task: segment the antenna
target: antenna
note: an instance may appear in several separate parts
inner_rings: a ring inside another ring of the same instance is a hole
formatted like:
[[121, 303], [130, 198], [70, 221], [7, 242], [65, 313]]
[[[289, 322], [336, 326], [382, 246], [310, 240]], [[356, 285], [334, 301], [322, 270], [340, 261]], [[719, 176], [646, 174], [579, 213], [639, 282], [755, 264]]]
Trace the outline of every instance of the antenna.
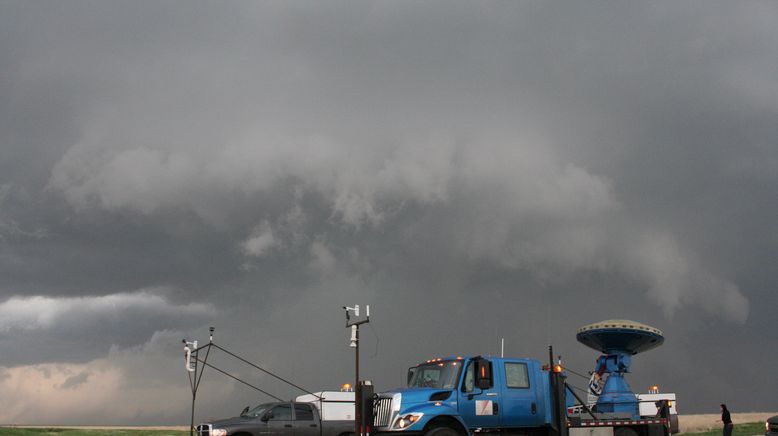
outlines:
[[346, 312], [347, 319], [351, 319], [350, 318], [349, 312], [353, 312], [354, 316], [358, 317], [359, 315], [359, 306], [357, 303], [354, 307], [350, 307], [344, 306], [342, 308], [347, 311]]
[[504, 356], [504, 338], [501, 338], [501, 358], [505, 357]]

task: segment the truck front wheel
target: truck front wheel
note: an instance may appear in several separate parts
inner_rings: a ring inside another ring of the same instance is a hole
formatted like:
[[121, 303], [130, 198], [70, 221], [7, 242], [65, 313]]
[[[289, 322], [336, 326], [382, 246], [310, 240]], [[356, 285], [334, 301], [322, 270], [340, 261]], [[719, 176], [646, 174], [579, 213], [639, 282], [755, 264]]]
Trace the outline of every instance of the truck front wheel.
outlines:
[[434, 427], [427, 431], [423, 436], [462, 436], [458, 431], [452, 428], [448, 427]]

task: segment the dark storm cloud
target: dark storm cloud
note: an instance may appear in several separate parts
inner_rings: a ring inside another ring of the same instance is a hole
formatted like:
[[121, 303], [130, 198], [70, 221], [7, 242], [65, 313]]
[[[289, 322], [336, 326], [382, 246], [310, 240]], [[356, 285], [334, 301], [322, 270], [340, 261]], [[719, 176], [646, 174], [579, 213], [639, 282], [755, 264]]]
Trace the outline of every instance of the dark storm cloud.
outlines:
[[[186, 415], [184, 379], [179, 338], [201, 336], [209, 324], [217, 325], [217, 339], [315, 389], [333, 387], [352, 377], [340, 306], [372, 303], [376, 317], [365, 334], [365, 371], [381, 388], [402, 383], [405, 366], [430, 355], [496, 352], [502, 336], [510, 353], [542, 358], [547, 343], [554, 343], [572, 367], [586, 371], [596, 356], [573, 341], [575, 328], [603, 318], [629, 318], [653, 324], [667, 332], [667, 345], [636, 360], [633, 387], [659, 383], [680, 392], [686, 412], [713, 409], [717, 401], [760, 410], [775, 388], [749, 369], [773, 361], [770, 315], [775, 298], [777, 249], [778, 107], [776, 7], [763, 3], [648, 4], [348, 3], [188, 3], [15, 3], [0, 5], [0, 296], [0, 343], [4, 348], [4, 380], [56, 378], [68, 395], [99, 399], [132, 382], [129, 398], [144, 404], [135, 415], [100, 410], [98, 403], [52, 415], [83, 422], [113, 417], [129, 422], [172, 422]], [[203, 414], [230, 413], [257, 399], [214, 376]], [[6, 415], [9, 422], [33, 419], [22, 401]], [[728, 355], [753, 356], [750, 362], [728, 359]], [[311, 359], [296, 359], [302, 346]]]
[[90, 375], [90, 372], [82, 372], [78, 374], [70, 377], [66, 379], [64, 383], [59, 387], [62, 389], [73, 389], [80, 385], [86, 383]]

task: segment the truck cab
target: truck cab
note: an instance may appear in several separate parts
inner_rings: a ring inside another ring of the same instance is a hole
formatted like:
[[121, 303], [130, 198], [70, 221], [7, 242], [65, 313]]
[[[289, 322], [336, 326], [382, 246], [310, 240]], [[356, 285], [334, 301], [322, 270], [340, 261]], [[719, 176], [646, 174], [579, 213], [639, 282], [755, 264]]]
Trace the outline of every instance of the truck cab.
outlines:
[[548, 371], [543, 369], [539, 361], [533, 359], [492, 357], [457, 357], [432, 359], [410, 368], [408, 372], [407, 387], [382, 393], [376, 397], [374, 411], [374, 428], [376, 432], [403, 432], [433, 434], [441, 436], [467, 435], [475, 431], [523, 429], [526, 434], [532, 429], [544, 428], [551, 424], [551, 406]]

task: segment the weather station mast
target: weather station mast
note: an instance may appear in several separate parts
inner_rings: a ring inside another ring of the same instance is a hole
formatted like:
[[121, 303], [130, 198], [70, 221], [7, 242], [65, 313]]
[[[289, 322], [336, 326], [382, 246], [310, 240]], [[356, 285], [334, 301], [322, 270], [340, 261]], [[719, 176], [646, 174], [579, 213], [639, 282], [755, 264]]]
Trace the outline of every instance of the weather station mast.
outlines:
[[[364, 387], [360, 381], [359, 368], [360, 359], [359, 350], [359, 327], [363, 324], [369, 323], [370, 319], [370, 305], [365, 305], [365, 319], [359, 319], [360, 315], [360, 306], [357, 304], [352, 307], [342, 306], [346, 314], [346, 327], [351, 329], [350, 347], [355, 349], [355, 382], [354, 386], [355, 402], [355, 436], [363, 436], [368, 433], [367, 428], [371, 423], [365, 423], [363, 419], [363, 414], [364, 408], [363, 403]], [[353, 312], [355, 319], [350, 318]], [[373, 396], [371, 391], [369, 396]]]

